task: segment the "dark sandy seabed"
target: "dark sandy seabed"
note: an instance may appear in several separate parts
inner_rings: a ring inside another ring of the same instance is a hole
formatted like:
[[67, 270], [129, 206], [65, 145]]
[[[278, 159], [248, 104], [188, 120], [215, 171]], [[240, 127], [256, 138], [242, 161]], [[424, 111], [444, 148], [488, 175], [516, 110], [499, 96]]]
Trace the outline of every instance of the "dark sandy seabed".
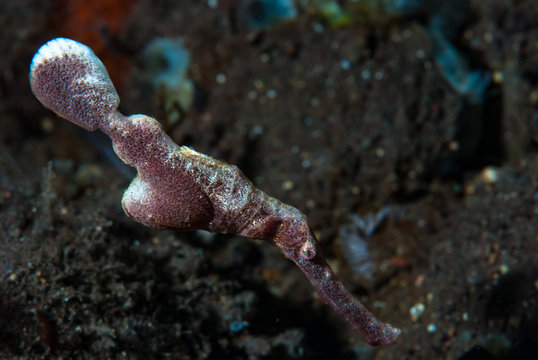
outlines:
[[[310, 5], [298, 6], [295, 19], [258, 27], [247, 20], [257, 5], [247, 1], [125, 1], [9, 0], [0, 2], [0, 356], [5, 359], [425, 359], [536, 359], [538, 341], [538, 2], [530, 0], [469, 1], [450, 42], [469, 67], [492, 77], [479, 102], [472, 102], [447, 80], [447, 70], [440, 69], [427, 12], [373, 18], [370, 13], [337, 27]], [[133, 173], [110, 156], [109, 144], [48, 112], [31, 94], [28, 81], [29, 62], [40, 45], [60, 35], [88, 44], [105, 63], [122, 99], [121, 109], [125, 114], [144, 113], [157, 117], [176, 142], [238, 166], [260, 189], [305, 212], [330, 262], [349, 289], [382, 320], [403, 329], [398, 343], [373, 349], [317, 298], [303, 274], [272, 245], [235, 236], [151, 230], [125, 217], [119, 200]], [[181, 38], [191, 57], [187, 75], [193, 86], [190, 106], [167, 105], [167, 91], [153, 91], [140, 57], [146, 44], [158, 37]], [[352, 265], [353, 242], [365, 239], [339, 236], [353, 213], [364, 218], [388, 206], [389, 216], [366, 242], [372, 274]]]

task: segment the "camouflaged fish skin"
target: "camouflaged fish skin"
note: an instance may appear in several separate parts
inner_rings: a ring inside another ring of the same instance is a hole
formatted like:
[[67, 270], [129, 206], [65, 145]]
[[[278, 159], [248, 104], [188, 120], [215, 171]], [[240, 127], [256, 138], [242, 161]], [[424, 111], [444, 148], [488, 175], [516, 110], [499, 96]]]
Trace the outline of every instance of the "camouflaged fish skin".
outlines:
[[328, 265], [304, 214], [297, 209], [271, 197], [255, 187], [236, 166], [211, 158], [188, 147], [176, 145], [155, 119], [144, 115], [125, 116], [118, 111], [119, 98], [104, 66], [89, 47], [69, 39], [59, 38], [50, 41], [41, 47], [33, 58], [30, 71], [31, 89], [42, 104], [64, 118], [90, 131], [101, 130], [112, 139], [115, 152], [127, 164], [137, 169], [137, 175], [123, 195], [122, 204], [125, 211], [129, 216], [148, 226], [183, 231], [200, 229], [214, 232], [235, 234], [268, 241], [279, 247], [286, 257], [294, 261], [304, 273], [322, 300], [328, 304], [372, 345], [383, 345], [393, 343], [400, 334], [400, 330], [380, 322], [354, 297], [345, 288]]

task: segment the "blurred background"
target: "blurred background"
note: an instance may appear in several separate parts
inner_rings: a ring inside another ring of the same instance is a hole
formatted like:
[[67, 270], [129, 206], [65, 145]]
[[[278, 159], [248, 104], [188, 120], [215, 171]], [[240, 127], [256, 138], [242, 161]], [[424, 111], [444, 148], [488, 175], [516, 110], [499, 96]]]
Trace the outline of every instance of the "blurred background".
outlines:
[[[339, 0], [131, 0], [1, 0], [0, 13], [0, 358], [350, 359], [534, 359], [538, 347], [538, 3], [531, 0]], [[269, 244], [233, 236], [200, 232], [181, 233], [148, 229], [124, 216], [120, 196], [136, 172], [120, 163], [103, 134], [85, 132], [44, 108], [31, 93], [27, 72], [33, 55], [43, 43], [55, 37], [67, 37], [89, 45], [105, 64], [122, 100], [120, 110], [126, 114], [144, 113], [157, 118], [177, 143], [238, 166], [261, 190], [305, 212], [331, 265], [349, 289], [381, 320], [403, 329], [398, 344], [372, 349], [318, 298], [301, 272]]]

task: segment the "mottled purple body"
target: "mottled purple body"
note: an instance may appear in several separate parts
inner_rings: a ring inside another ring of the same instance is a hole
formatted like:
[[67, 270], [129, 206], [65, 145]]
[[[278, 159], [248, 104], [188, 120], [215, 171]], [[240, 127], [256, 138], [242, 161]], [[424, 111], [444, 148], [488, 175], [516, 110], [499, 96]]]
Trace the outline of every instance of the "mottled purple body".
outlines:
[[153, 227], [183, 230], [203, 229], [214, 232], [231, 233], [253, 238], [267, 240], [279, 247], [286, 257], [292, 260], [300, 267], [322, 299], [347, 320], [356, 331], [365, 336], [371, 345], [389, 344], [395, 341], [401, 331], [380, 322], [356, 299], [340, 283], [328, 265], [307, 222], [306, 218], [300, 211], [269, 196], [254, 186], [236, 166], [230, 165], [176, 144], [165, 134], [157, 121], [144, 115], [123, 116], [117, 109], [119, 99], [103, 65], [90, 49], [79, 43], [66, 39], [55, 39], [44, 45], [34, 57], [30, 72], [32, 90], [40, 101], [59, 115], [89, 130], [100, 129], [111, 137], [115, 151], [122, 160], [137, 169], [138, 174], [124, 194], [122, 204], [126, 213], [138, 221]]
[[96, 130], [101, 122], [111, 113], [115, 111], [119, 104], [119, 98], [103, 64], [93, 53], [91, 49], [72, 40], [61, 38], [48, 41], [34, 57], [31, 64], [30, 79], [32, 89], [36, 97], [47, 107], [60, 116], [69, 120], [90, 131]]

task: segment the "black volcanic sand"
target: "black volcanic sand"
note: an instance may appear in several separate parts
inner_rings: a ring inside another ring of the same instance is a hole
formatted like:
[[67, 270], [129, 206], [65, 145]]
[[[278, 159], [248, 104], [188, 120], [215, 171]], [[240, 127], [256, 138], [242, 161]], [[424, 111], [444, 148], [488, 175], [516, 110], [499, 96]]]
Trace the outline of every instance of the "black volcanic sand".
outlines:
[[[105, 358], [244, 359], [453, 359], [463, 358], [530, 359], [538, 352], [538, 2], [526, 0], [471, 1], [466, 19], [452, 42], [471, 67], [491, 73], [494, 79], [481, 104], [470, 104], [448, 84], [435, 64], [427, 14], [373, 24], [361, 21], [333, 28], [304, 7], [294, 21], [255, 31], [242, 24], [234, 1], [220, 1], [214, 9], [205, 1], [139, 0], [122, 14], [120, 1], [103, 1], [108, 16], [96, 14], [74, 32], [65, 18], [85, 15], [83, 10], [59, 0], [0, 2], [0, 359], [101, 359]], [[228, 235], [151, 230], [127, 218], [120, 207], [121, 196], [132, 174], [114, 162], [106, 139], [86, 133], [45, 109], [30, 93], [27, 73], [32, 56], [42, 43], [57, 36], [71, 37], [91, 45], [108, 66], [122, 99], [121, 110], [127, 114], [144, 113], [157, 117], [176, 142], [236, 165], [261, 189], [305, 212], [331, 265], [347, 285], [379, 318], [403, 329], [399, 342], [391, 346], [372, 349], [317, 297], [300, 271], [271, 245]], [[177, 109], [182, 118], [173, 124], [162, 105], [164, 100], [151, 91], [139, 60], [144, 45], [156, 37], [182, 37], [192, 57], [188, 75], [195, 85], [195, 101], [190, 109]], [[337, 236], [351, 214], [369, 215], [388, 205], [394, 211], [368, 242], [376, 275], [365, 280], [348, 265], [343, 254], [349, 251]]]

